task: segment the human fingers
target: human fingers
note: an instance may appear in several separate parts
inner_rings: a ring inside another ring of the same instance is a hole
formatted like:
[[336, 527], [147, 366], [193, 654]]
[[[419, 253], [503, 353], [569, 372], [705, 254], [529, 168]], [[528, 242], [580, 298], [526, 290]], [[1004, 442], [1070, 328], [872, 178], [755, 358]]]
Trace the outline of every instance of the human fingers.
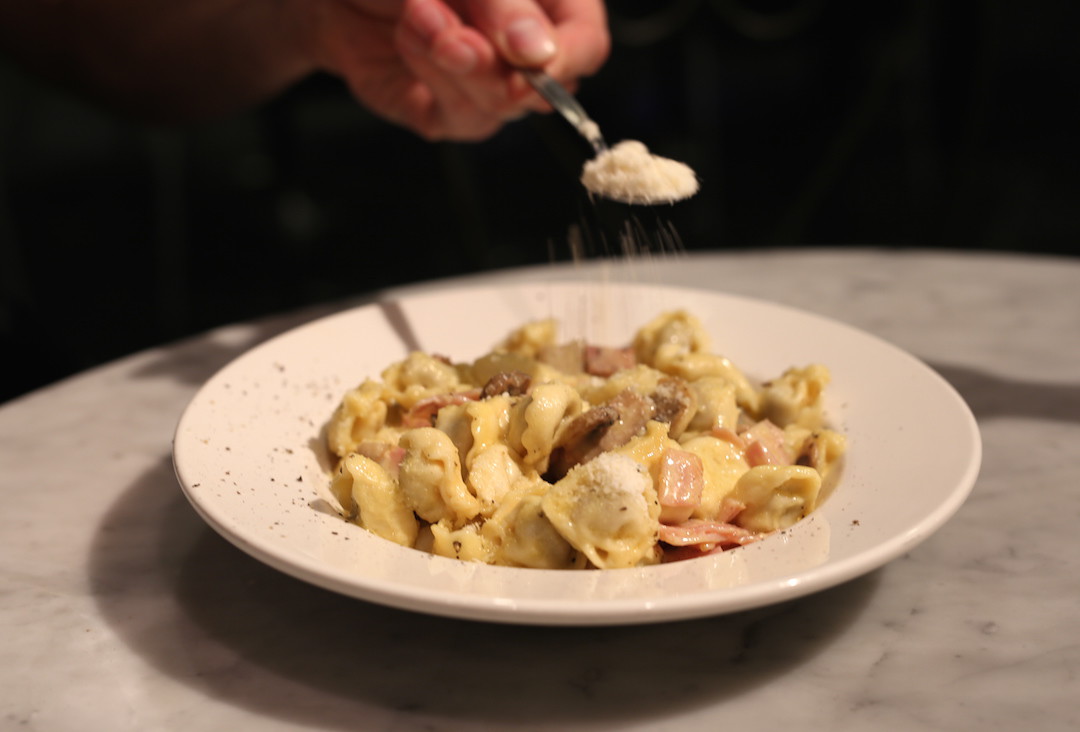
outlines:
[[478, 47], [468, 38], [463, 38], [460, 32], [464, 25], [459, 16], [441, 0], [404, 0], [401, 9], [401, 19], [397, 29], [398, 36], [405, 35], [411, 51], [427, 54], [434, 63], [448, 73], [462, 75], [473, 70], [481, 60], [480, 56], [485, 54], [485, 49]]
[[399, 32], [400, 7], [381, 15], [375, 11], [375, 4], [394, 0], [351, 0], [347, 2], [316, 2], [298, 0], [297, 23], [304, 32], [306, 46], [319, 67], [342, 78], [356, 99], [377, 115], [411, 130], [427, 139], [479, 139], [489, 135], [499, 126], [486, 115], [479, 115], [474, 103], [445, 82], [445, 73], [421, 57], [426, 51], [407, 52], [402, 46]]
[[[459, 5], [465, 20], [476, 27], [489, 38], [508, 65], [520, 68], [542, 67], [572, 90], [576, 88], [581, 77], [590, 75], [600, 68], [610, 52], [610, 39], [603, 0], [451, 0]], [[531, 88], [521, 75], [514, 73], [507, 80], [507, 94], [523, 108], [535, 111], [550, 111], [550, 107]]]
[[513, 67], [538, 68], [553, 60], [559, 51], [554, 28], [544, 8], [534, 0], [460, 0], [469, 23], [482, 32], [494, 45], [502, 59]]
[[600, 0], [538, 0], [538, 3], [552, 23], [559, 51], [547, 67], [547, 71], [565, 83], [574, 85], [580, 78], [597, 73], [610, 54], [611, 42], [604, 3]]
[[[472, 140], [487, 137], [499, 128], [506, 119], [506, 110], [496, 109], [479, 99], [469, 80], [475, 76], [482, 76], [495, 64], [494, 52], [482, 39], [471, 36], [468, 29], [441, 4], [424, 0], [406, 0], [407, 8], [396, 30], [395, 43], [401, 57], [419, 84], [410, 101], [418, 121], [412, 126], [428, 139]], [[408, 5], [418, 10], [417, 16], [409, 16]]]
[[438, 0], [405, 0], [398, 35], [404, 53], [409, 53], [416, 71], [435, 89], [452, 89], [472, 99], [480, 109], [504, 121], [520, 116], [529, 108], [526, 103], [528, 91], [509, 65], [499, 57], [491, 41], [480, 31], [467, 23], [448, 5]]

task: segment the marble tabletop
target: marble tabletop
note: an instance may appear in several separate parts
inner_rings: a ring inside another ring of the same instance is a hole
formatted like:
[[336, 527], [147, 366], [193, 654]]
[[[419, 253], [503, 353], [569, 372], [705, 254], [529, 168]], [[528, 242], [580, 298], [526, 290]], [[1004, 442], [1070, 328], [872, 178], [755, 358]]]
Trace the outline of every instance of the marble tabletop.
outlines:
[[[1080, 728], [1080, 497], [1080, 260], [985, 254], [865, 249], [769, 251], [660, 257], [614, 269], [638, 281], [673, 283], [763, 297], [830, 316], [879, 335], [927, 361], [960, 391], [977, 417], [985, 444], [982, 472], [969, 499], [949, 524], [905, 556], [862, 578], [801, 599], [728, 616], [639, 626], [576, 628], [517, 627], [424, 616], [345, 598], [282, 575], [240, 552], [206, 526], [186, 503], [173, 474], [169, 445], [179, 413], [203, 381], [228, 360], [270, 336], [348, 303], [236, 325], [120, 360], [0, 405], [0, 729], [41, 730], [556, 730], [715, 730], [733, 728], [817, 730], [1063, 730]], [[608, 263], [499, 272], [452, 282], [596, 277]]]

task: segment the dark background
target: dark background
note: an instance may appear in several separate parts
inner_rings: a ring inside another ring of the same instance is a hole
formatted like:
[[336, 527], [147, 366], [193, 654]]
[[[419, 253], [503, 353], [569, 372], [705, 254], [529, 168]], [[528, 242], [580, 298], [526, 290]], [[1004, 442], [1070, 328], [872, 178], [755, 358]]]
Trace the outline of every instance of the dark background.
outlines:
[[428, 144], [367, 114], [334, 79], [314, 77], [263, 108], [212, 123], [168, 129], [143, 126], [88, 105], [0, 63], [0, 401], [103, 361], [214, 326], [409, 281], [567, 258], [570, 227], [582, 229], [594, 255], [617, 251], [618, 232], [630, 215], [642, 231], [676, 231], [686, 250], [829, 246], [936, 247], [1075, 255], [1080, 228], [1076, 91], [1080, 5], [1072, 0], [967, 3], [933, 2], [660, 0], [609, 3], [614, 40], [612, 59], [578, 94], [610, 140], [640, 139], [656, 152], [691, 163], [704, 183], [699, 196], [673, 207], [635, 211], [591, 204], [575, 180], [589, 150], [560, 119], [533, 115], [481, 144]]

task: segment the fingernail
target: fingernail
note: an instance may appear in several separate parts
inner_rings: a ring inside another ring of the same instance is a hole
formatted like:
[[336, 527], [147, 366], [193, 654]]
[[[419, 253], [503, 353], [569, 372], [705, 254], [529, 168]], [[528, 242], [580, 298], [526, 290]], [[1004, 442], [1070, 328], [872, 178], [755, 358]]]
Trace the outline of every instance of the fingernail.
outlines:
[[439, 7], [435, 3], [425, 2], [414, 6], [413, 12], [409, 14], [407, 21], [412, 30], [424, 40], [431, 40], [447, 26], [447, 19]]
[[538, 65], [545, 63], [556, 53], [556, 45], [542, 24], [534, 18], [522, 18], [511, 23], [506, 30], [506, 38], [509, 49], [521, 62]]
[[465, 74], [473, 70], [477, 63], [477, 55], [471, 47], [461, 41], [450, 41], [440, 44], [432, 51], [432, 57], [435, 63], [446, 71], [456, 74]]

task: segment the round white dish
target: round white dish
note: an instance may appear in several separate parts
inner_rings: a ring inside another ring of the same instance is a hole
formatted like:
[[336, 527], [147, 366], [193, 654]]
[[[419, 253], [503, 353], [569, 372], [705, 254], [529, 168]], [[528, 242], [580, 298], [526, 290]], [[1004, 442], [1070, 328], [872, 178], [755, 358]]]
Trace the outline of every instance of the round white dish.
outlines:
[[[285, 573], [346, 595], [411, 610], [468, 619], [540, 625], [589, 625], [643, 623], [721, 614], [787, 600], [833, 586], [882, 566], [927, 538], [955, 513], [974, 485], [981, 459], [981, 441], [972, 412], [949, 384], [916, 358], [877, 338], [836, 321], [767, 302], [706, 291], [623, 284], [559, 283], [452, 289], [357, 308], [317, 320], [261, 344], [223, 368], [202, 387], [179, 420], [174, 443], [174, 467], [187, 498], [207, 523], [242, 550]], [[345, 391], [417, 348], [465, 361], [488, 351], [512, 329], [537, 317], [558, 317], [562, 335], [613, 345], [626, 343], [635, 329], [662, 311], [683, 307], [699, 317], [713, 338], [713, 350], [727, 356], [753, 378], [772, 378], [790, 366], [821, 362], [833, 372], [825, 407], [830, 423], [848, 435], [848, 451], [840, 481], [818, 510], [789, 530], [744, 547], [705, 558], [635, 569], [595, 571], [560, 571], [494, 567], [444, 558], [397, 546], [343, 520], [334, 510], [328, 488], [330, 467], [321, 430]]]

